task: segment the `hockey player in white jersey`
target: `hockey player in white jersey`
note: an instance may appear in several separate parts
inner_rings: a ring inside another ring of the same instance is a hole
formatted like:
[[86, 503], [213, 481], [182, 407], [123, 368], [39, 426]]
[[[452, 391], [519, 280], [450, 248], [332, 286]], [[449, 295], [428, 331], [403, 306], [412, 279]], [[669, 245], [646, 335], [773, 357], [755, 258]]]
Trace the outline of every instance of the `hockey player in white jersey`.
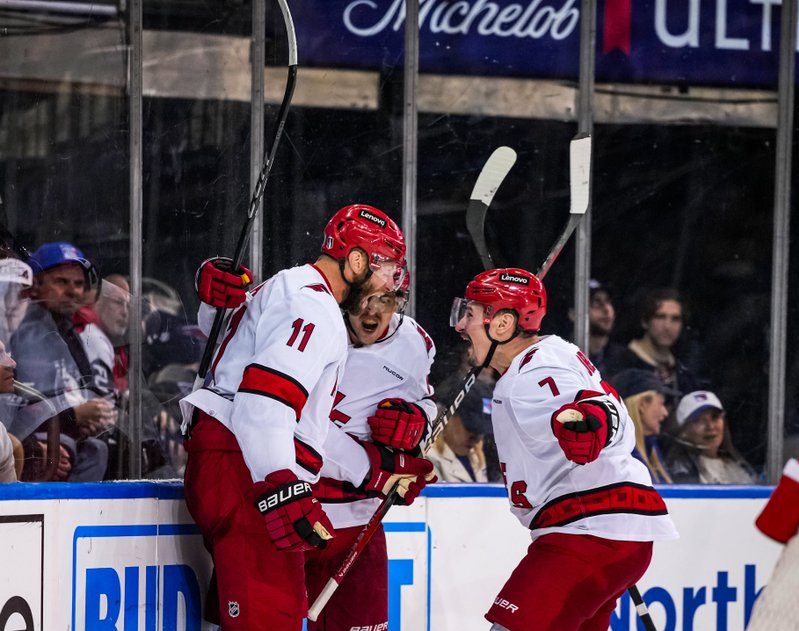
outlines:
[[513, 514], [531, 531], [532, 544], [486, 614], [493, 631], [606, 631], [617, 599], [643, 575], [651, 560], [652, 542], [678, 537], [661, 496], [652, 487], [647, 469], [631, 455], [634, 445], [634, 427], [623, 404], [579, 348], [555, 335], [538, 336], [546, 308], [546, 293], [541, 281], [528, 271], [512, 268], [483, 271], [468, 284], [464, 298], [454, 300], [451, 322], [470, 345], [469, 353], [472, 364], [492, 367], [501, 374], [494, 391], [492, 409], [493, 430]]
[[[180, 402], [188, 428], [185, 492], [188, 508], [200, 528], [215, 564], [222, 629], [297, 631], [307, 610], [303, 567], [305, 550], [325, 546], [335, 531], [310, 488], [319, 477], [330, 427], [362, 452], [359, 446], [330, 423], [329, 414], [346, 356], [347, 336], [338, 305], [357, 305], [368, 293], [393, 291], [403, 282], [405, 245], [401, 231], [389, 217], [372, 206], [352, 205], [339, 210], [325, 228], [322, 253], [316, 263], [284, 270], [245, 294], [250, 272], [244, 269], [234, 271], [220, 259], [207, 260], [198, 271], [198, 292], [203, 303], [232, 309], [221, 343], [217, 349], [205, 385]], [[416, 493], [417, 476], [428, 473], [424, 460], [387, 458], [379, 462], [363, 457], [366, 464], [357, 471], [341, 466], [338, 472], [356, 477], [345, 478], [373, 493], [387, 492], [399, 478], [402, 490]], [[200, 326], [210, 329], [211, 310], [204, 305], [200, 314]]]
[[[359, 439], [371, 458], [378, 459], [388, 452], [384, 446], [415, 453], [428, 433], [430, 421], [438, 414], [428, 377], [436, 351], [431, 338], [412, 318], [402, 315], [410, 281], [407, 275], [399, 291], [371, 297], [366, 308], [356, 314], [348, 313], [344, 316], [349, 335], [348, 358], [330, 417], [332, 421], [348, 434]], [[317, 620], [308, 622], [308, 631], [349, 631], [354, 628], [384, 631], [388, 628], [388, 562], [385, 535], [381, 527], [373, 537]], [[306, 553], [306, 579], [309, 601], [313, 602], [329, 579], [341, 565], [355, 540], [380, 503], [380, 499], [348, 482], [335, 479], [336, 469], [330, 469], [334, 477], [329, 477], [328, 468], [338, 457], [348, 458], [347, 454], [331, 448], [326, 450], [326, 463], [322, 469], [322, 478], [314, 487], [314, 492], [336, 530], [336, 538], [323, 550], [316, 549]], [[405, 504], [413, 497], [406, 493]]]

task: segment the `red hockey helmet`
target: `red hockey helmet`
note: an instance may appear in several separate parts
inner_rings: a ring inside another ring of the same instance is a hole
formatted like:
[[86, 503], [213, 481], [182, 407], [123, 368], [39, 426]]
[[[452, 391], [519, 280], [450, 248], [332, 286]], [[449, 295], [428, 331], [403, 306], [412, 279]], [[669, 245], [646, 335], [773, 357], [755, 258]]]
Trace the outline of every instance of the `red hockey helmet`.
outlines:
[[352, 204], [337, 211], [324, 229], [324, 239], [321, 251], [337, 260], [343, 260], [353, 248], [360, 248], [367, 254], [372, 270], [377, 271], [384, 263], [393, 262], [399, 268], [394, 274], [397, 288], [401, 285], [405, 274], [403, 265], [406, 249], [404, 236], [396, 223], [381, 210], [365, 204]]
[[466, 305], [471, 301], [479, 303], [485, 307], [484, 324], [489, 324], [494, 315], [504, 309], [514, 310], [518, 318], [517, 326], [524, 332], [536, 332], [540, 330], [542, 320], [546, 313], [546, 292], [542, 282], [533, 274], [520, 268], [491, 269], [479, 274], [466, 286], [465, 299], [455, 299], [451, 320], [456, 324], [461, 318]]

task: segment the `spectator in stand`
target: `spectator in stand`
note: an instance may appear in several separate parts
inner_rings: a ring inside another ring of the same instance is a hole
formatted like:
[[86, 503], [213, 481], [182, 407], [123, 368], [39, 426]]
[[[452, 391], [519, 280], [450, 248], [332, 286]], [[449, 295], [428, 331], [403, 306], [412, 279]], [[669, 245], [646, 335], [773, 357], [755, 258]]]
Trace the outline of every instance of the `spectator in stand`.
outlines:
[[44, 393], [59, 413], [62, 431], [62, 443], [70, 452], [71, 467], [67, 480], [72, 481], [98, 481], [103, 479], [108, 461], [108, 446], [96, 437], [115, 424], [116, 416], [114, 408], [94, 387], [92, 369], [80, 338], [74, 327], [73, 317], [85, 299], [85, 294], [92, 278], [96, 278], [96, 270], [79, 249], [66, 242], [45, 243], [31, 256], [29, 263], [34, 273], [34, 282], [28, 293], [31, 300], [24, 319], [11, 339], [11, 350], [16, 358], [18, 379]]
[[[17, 463], [21, 446], [18, 440], [8, 433], [4, 423], [0, 421], [0, 483], [16, 481], [19, 477]], [[6, 350], [2, 340], [0, 340], [0, 394], [13, 393], [14, 379], [14, 369], [16, 365], [10, 354]]]
[[667, 452], [666, 465], [675, 483], [738, 484], [752, 484], [756, 482], [755, 473], [733, 445], [724, 409], [718, 397], [711, 391], [693, 391], [682, 398], [677, 409], [678, 436]]
[[[130, 440], [126, 429], [129, 425], [128, 418], [128, 341], [130, 293], [126, 277], [114, 273], [104, 279], [96, 302], [79, 313], [82, 324], [80, 335], [91, 361], [97, 387], [108, 394], [108, 398], [114, 401], [120, 420], [115, 429], [107, 434], [110, 449], [109, 469], [105, 479], [123, 479], [128, 477]], [[151, 391], [144, 389], [142, 393], [142, 472], [145, 477], [175, 477], [176, 471], [168, 466], [156, 423], [163, 410], [157, 398]]]
[[676, 289], [662, 288], [652, 290], [645, 295], [640, 314], [640, 323], [643, 333], [641, 337], [630, 342], [625, 353], [613, 361], [606, 360], [609, 377], [627, 368], [638, 368], [646, 370], [653, 370], [666, 386], [682, 394], [699, 389], [698, 378], [674, 355], [674, 347], [682, 333], [684, 313], [683, 301]]
[[18, 259], [9, 257], [0, 259], [0, 339], [4, 344], [8, 344], [12, 333], [15, 331], [24, 317], [28, 301], [21, 294], [22, 290], [31, 286], [33, 281], [33, 273], [29, 265]]
[[[593, 278], [589, 282], [589, 309], [588, 313], [589, 325], [589, 359], [597, 367], [601, 374], [605, 375], [609, 366], [617, 365], [627, 350], [623, 345], [611, 341], [610, 337], [615, 324], [616, 316], [610, 287]], [[570, 308], [569, 317], [573, 322], [575, 317], [574, 310]]]
[[661, 428], [669, 413], [665, 403], [667, 396], [673, 396], [675, 392], [667, 388], [651, 370], [633, 369], [626, 369], [613, 377], [610, 382], [622, 398], [635, 427], [636, 445], [632, 455], [647, 466], [654, 483], [671, 483], [672, 479], [667, 470], [661, 442]]
[[436, 474], [441, 482], [487, 482], [486, 461], [482, 446], [484, 435], [492, 433], [491, 418], [491, 402], [492, 388], [478, 379], [463, 400], [457, 412], [450, 420], [443, 431], [437, 438], [426, 455], [427, 459], [433, 462]]
[[143, 363], [145, 376], [151, 384], [159, 378], [155, 374], [172, 365], [177, 365], [194, 369], [198, 368], [204, 345], [204, 336], [198, 326], [187, 322], [185, 316], [174, 315], [165, 311], [156, 310], [147, 315], [144, 320], [144, 330]]
[[87, 348], [96, 348], [95, 354], [102, 360], [102, 374], [96, 374], [97, 378], [109, 384], [109, 388], [121, 393], [128, 391], [128, 338], [130, 295], [129, 285], [125, 277], [118, 274], [111, 274], [103, 280], [97, 300], [91, 305], [80, 309], [76, 317], [76, 327], [81, 329], [81, 336]]

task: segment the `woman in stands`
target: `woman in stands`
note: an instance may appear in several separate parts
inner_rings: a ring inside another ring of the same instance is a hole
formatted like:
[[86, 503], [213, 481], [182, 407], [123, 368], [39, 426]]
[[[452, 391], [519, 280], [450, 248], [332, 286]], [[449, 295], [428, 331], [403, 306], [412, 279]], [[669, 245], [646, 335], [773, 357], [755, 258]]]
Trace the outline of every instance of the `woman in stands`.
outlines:
[[694, 391], [682, 398], [677, 409], [678, 435], [667, 455], [666, 465], [675, 483], [738, 484], [754, 484], [756, 480], [755, 472], [733, 445], [724, 409], [718, 397], [710, 391]]

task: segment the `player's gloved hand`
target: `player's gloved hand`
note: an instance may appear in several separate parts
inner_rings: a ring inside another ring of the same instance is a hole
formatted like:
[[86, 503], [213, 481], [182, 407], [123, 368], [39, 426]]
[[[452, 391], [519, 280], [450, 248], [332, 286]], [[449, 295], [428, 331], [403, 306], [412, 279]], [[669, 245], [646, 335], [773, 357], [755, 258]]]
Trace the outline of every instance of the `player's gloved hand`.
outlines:
[[310, 483], [299, 480], [291, 470], [284, 469], [276, 471], [266, 476], [265, 480], [255, 485], [255, 507], [263, 514], [269, 534], [278, 549], [282, 550], [307, 551], [316, 548], [326, 548], [326, 541], [332, 538], [334, 534], [333, 526], [318, 502], [313, 496]]
[[199, 297], [202, 302], [217, 308], [236, 308], [245, 300], [247, 287], [252, 283], [252, 272], [242, 265], [234, 273], [232, 260], [225, 257], [213, 257], [204, 261], [197, 270], [195, 278], [195, 286]]
[[618, 412], [613, 404], [602, 400], [602, 393], [589, 391], [580, 391], [575, 402], [562, 405], [551, 417], [552, 430], [567, 458], [573, 462], [583, 465], [596, 460], [602, 450], [609, 442], [618, 425]]
[[361, 446], [365, 449], [370, 463], [370, 469], [364, 481], [363, 486], [367, 492], [372, 492], [387, 496], [395, 483], [399, 480], [398, 495], [402, 499], [401, 504], [410, 505], [428, 483], [433, 483], [438, 479], [433, 472], [433, 463], [425, 459], [415, 457], [403, 452], [394, 452], [384, 446], [366, 442], [360, 442]]
[[416, 404], [397, 398], [390, 398], [380, 401], [374, 414], [367, 419], [371, 430], [372, 441], [398, 449], [411, 450], [416, 448], [427, 433], [428, 419], [424, 411]]

